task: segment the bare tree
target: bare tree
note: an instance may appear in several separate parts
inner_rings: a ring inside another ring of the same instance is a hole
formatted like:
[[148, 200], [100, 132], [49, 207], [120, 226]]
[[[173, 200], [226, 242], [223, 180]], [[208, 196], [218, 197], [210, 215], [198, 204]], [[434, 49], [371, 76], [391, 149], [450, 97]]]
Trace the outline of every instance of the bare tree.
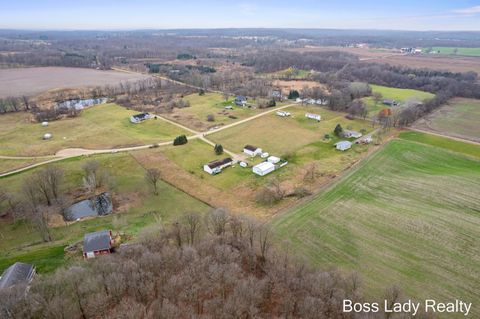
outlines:
[[221, 208], [218, 208], [211, 211], [207, 214], [206, 219], [207, 230], [213, 235], [215, 235], [220, 236], [225, 234], [227, 224], [228, 220], [228, 214], [226, 210]]
[[107, 170], [103, 169], [101, 165], [98, 161], [94, 160], [90, 160], [83, 165], [82, 168], [84, 172], [83, 180], [84, 186], [89, 192], [93, 193], [97, 189], [103, 187], [107, 184], [109, 180]]
[[29, 177], [24, 180], [22, 187], [22, 190], [24, 198], [24, 203], [27, 207], [25, 209], [25, 213], [24, 217], [30, 220], [36, 227], [42, 236], [45, 242], [51, 241], [51, 237], [48, 226], [48, 222], [47, 211], [40, 206], [39, 199], [39, 191], [38, 187], [37, 182], [34, 177]]
[[146, 181], [152, 186], [154, 195], [158, 195], [158, 182], [160, 181], [161, 177], [161, 175], [160, 170], [159, 170], [155, 168], [150, 168], [146, 170], [145, 177]]
[[200, 228], [201, 222], [199, 215], [199, 213], [191, 212], [189, 212], [184, 214], [183, 219], [183, 223], [185, 224], [187, 235], [188, 233], [188, 244], [193, 245], [198, 234]]

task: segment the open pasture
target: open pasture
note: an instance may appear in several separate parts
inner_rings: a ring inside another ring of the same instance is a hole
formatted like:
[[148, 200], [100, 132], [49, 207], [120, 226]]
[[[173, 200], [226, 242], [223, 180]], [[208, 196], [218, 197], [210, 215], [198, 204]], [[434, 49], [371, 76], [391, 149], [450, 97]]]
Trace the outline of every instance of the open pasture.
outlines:
[[[347, 272], [354, 271], [360, 274], [368, 297], [379, 298], [386, 287], [398, 285], [408, 297], [420, 300], [427, 298], [442, 300], [462, 299], [478, 304], [480, 297], [478, 287], [480, 283], [480, 243], [478, 239], [480, 196], [480, 159], [452, 152], [453, 147], [444, 149], [426, 139], [421, 143], [401, 139], [392, 141], [343, 178], [308, 201], [276, 217], [271, 223], [277, 238], [319, 267], [337, 267]], [[474, 305], [476, 315], [480, 315], [480, 309]], [[456, 142], [448, 140], [445, 145]]]
[[451, 136], [475, 141], [480, 142], [480, 100], [461, 98], [457, 98], [450, 100], [448, 104], [443, 106], [415, 123], [414, 127], [420, 129]]
[[25, 95], [29, 96], [55, 89], [60, 89], [114, 85], [124, 82], [131, 81], [135, 81], [147, 78], [148, 76], [139, 74], [115, 71], [105, 71], [82, 68], [54, 67], [34, 67], [30, 68], [0, 69], [0, 98]]
[[[188, 133], [174, 125], [159, 119], [151, 119], [139, 124], [130, 124], [129, 117], [137, 112], [113, 104], [92, 106], [82, 111], [78, 117], [68, 118], [50, 122], [48, 127], [42, 127], [40, 123], [32, 122], [30, 113], [13, 113], [0, 116], [0, 155], [32, 156], [51, 155], [62, 149], [75, 147], [91, 149], [106, 149], [146, 144], [171, 140], [178, 135]], [[42, 139], [45, 133], [51, 133], [54, 137], [48, 141]]]
[[406, 102], [410, 100], [414, 100], [420, 102], [433, 98], [434, 94], [427, 92], [411, 89], [403, 89], [383, 86], [370, 84], [372, 89], [372, 93], [378, 93], [382, 94], [382, 100], [375, 104], [374, 98], [370, 97], [363, 98], [368, 110], [368, 116], [372, 116], [377, 115], [379, 111], [387, 107], [388, 106], [383, 105], [383, 99], [391, 99], [396, 101], [401, 104]]
[[[480, 48], [476, 48], [456, 47], [432, 47], [430, 48], [429, 49], [428, 47], [428, 51], [443, 55], [453, 55], [472, 56], [479, 57], [480, 55]], [[424, 49], [426, 53], [427, 49]]]
[[[185, 96], [184, 99], [190, 103], [190, 106], [185, 108], [175, 108], [172, 113], [164, 114], [164, 116], [190, 128], [200, 131], [206, 130], [212, 127], [226, 125], [234, 122], [262, 112], [265, 110], [239, 107], [234, 104], [234, 99], [230, 97], [226, 100], [220, 93], [207, 93], [203, 95], [196, 93]], [[213, 120], [208, 122], [207, 118], [208, 115], [213, 115]], [[226, 106], [232, 106], [232, 109], [225, 109]], [[253, 104], [256, 102], [248, 100], [249, 103]]]
[[[83, 186], [82, 177], [82, 167], [86, 161], [93, 160], [98, 161], [102, 167], [106, 169], [110, 177], [110, 190], [113, 195], [114, 214], [80, 221], [65, 226], [59, 215], [53, 215], [51, 220], [55, 226], [51, 228], [52, 242], [44, 243], [39, 234], [29, 222], [18, 221], [14, 223], [11, 219], [5, 218], [0, 220], [0, 232], [2, 239], [0, 243], [0, 273], [14, 261], [24, 261], [34, 263], [40, 272], [51, 271], [69, 260], [64, 258], [63, 248], [67, 245], [82, 240], [85, 233], [106, 229], [111, 229], [115, 232], [125, 233], [127, 237], [136, 236], [143, 228], [160, 223], [168, 223], [187, 211], [203, 213], [210, 209], [207, 205], [184, 193], [162, 181], [159, 182], [159, 195], [155, 197], [145, 179], [145, 168], [140, 165], [133, 156], [128, 153], [118, 153], [92, 156], [88, 158], [74, 158], [62, 161], [55, 164], [65, 172], [63, 187], [68, 193], [74, 193]], [[21, 199], [21, 189], [24, 178], [42, 168], [37, 168], [22, 173], [0, 179], [0, 187], [12, 194], [17, 198]]]

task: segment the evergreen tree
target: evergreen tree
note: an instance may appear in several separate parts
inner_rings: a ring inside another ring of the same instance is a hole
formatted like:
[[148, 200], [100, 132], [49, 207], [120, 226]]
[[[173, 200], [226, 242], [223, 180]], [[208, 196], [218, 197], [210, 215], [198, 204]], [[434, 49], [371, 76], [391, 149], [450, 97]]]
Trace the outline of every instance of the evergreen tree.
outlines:
[[334, 130], [334, 134], [337, 136], [340, 136], [343, 131], [343, 129], [340, 124], [337, 124]]
[[214, 150], [216, 154], [216, 155], [220, 155], [223, 154], [223, 146], [221, 144], [217, 144], [214, 146]]
[[188, 140], [186, 136], [185, 135], [181, 135], [177, 137], [176, 137], [173, 142], [173, 145], [177, 146], [178, 145], [183, 145], [188, 143]]

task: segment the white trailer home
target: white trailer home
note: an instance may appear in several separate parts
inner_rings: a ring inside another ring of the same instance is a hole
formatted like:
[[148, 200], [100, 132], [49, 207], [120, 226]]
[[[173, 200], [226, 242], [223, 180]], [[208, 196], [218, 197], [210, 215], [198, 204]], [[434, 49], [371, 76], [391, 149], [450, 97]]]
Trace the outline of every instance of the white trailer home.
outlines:
[[315, 120], [319, 122], [320, 120], [321, 122], [321, 115], [310, 113], [306, 113], [305, 116], [307, 118]]
[[232, 165], [234, 161], [230, 158], [226, 158], [222, 160], [216, 160], [205, 164], [203, 168], [205, 172], [210, 173], [208, 174], [214, 175], [220, 173], [224, 168]]
[[264, 176], [270, 173], [275, 170], [275, 165], [267, 161], [268, 162], [263, 162], [257, 165], [252, 168], [253, 173], [254, 173], [260, 176]]

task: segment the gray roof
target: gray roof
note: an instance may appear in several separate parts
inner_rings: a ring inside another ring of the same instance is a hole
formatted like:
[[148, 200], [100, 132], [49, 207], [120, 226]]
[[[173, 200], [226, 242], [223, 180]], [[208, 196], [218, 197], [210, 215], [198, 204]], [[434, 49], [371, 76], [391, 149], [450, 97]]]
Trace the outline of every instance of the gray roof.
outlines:
[[110, 241], [111, 239], [109, 230], [103, 230], [105, 231], [100, 231], [92, 233], [87, 234], [84, 236], [83, 249], [84, 252], [90, 252], [110, 249], [111, 245]]
[[20, 283], [26, 283], [30, 282], [33, 277], [35, 273], [35, 269], [33, 265], [20, 262], [17, 262], [5, 270], [0, 279], [0, 289], [7, 288]]

